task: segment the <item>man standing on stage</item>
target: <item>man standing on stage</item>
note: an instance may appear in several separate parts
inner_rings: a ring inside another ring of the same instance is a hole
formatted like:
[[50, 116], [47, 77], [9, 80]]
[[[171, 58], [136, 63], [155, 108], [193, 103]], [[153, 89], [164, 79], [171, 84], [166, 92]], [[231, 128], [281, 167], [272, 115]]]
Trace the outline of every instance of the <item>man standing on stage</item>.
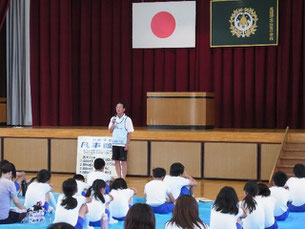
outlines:
[[116, 172], [119, 178], [121, 177], [125, 179], [127, 172], [127, 152], [130, 144], [131, 134], [134, 130], [131, 118], [125, 115], [125, 103], [119, 102], [116, 106], [116, 111], [117, 115], [112, 117], [109, 124], [108, 128], [112, 135], [112, 158], [115, 162], [115, 166]]

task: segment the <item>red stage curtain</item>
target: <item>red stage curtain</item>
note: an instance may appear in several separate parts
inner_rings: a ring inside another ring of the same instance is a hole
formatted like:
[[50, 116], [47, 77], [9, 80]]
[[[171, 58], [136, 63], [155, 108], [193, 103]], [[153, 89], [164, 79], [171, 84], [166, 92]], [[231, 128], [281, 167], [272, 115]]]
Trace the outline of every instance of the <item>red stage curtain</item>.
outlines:
[[6, 16], [8, 8], [10, 4], [10, 1], [12, 0], [1, 0], [0, 3], [0, 31], [1, 31], [3, 24], [5, 21]]
[[[197, 24], [196, 49], [144, 49], [132, 50], [131, 45], [132, 23], [131, 0], [31, 0], [31, 65], [33, 120], [33, 125], [107, 125], [110, 117], [114, 114], [117, 101], [125, 101], [127, 105], [127, 112], [132, 118], [136, 126], [144, 126], [146, 122], [146, 91], [200, 91], [215, 92], [216, 102], [216, 127], [227, 128], [284, 128], [288, 125], [292, 128], [305, 128], [305, 56], [305, 5], [304, 0], [292, 0], [280, 1], [279, 47], [213, 48], [209, 48], [210, 0], [197, 0]], [[169, 115], [175, 111], [169, 110]]]

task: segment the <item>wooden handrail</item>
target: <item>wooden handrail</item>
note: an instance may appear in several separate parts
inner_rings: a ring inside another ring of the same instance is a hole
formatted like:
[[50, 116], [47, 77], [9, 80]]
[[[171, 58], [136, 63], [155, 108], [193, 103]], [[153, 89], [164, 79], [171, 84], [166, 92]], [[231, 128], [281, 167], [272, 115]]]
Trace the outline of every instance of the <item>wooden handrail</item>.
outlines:
[[276, 162], [273, 167], [269, 180], [269, 184], [270, 186], [272, 182], [272, 178], [274, 174], [276, 168], [278, 167], [281, 156], [283, 152], [283, 149], [285, 145], [288, 135], [288, 133], [289, 127], [287, 126], [285, 131], [284, 136], [281, 143], [281, 147], [280, 151], [276, 160]]

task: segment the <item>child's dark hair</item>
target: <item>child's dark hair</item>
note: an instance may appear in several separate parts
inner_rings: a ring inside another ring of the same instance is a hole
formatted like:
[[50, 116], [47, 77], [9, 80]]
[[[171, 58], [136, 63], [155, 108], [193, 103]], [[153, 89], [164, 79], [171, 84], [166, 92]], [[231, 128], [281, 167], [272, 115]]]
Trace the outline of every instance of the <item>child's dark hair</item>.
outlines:
[[76, 179], [71, 178], [66, 180], [65, 180], [62, 185], [63, 193], [65, 194], [65, 198], [62, 201], [61, 206], [68, 210], [70, 209], [74, 209], [77, 205], [77, 201], [73, 196], [77, 191], [77, 184], [75, 180]]
[[47, 169], [43, 169], [39, 171], [37, 175], [37, 176], [32, 178], [29, 183], [32, 183], [35, 179], [40, 183], [45, 183], [49, 181], [51, 177], [51, 175], [50, 171], [46, 170]]
[[184, 168], [183, 164], [182, 164], [178, 162], [177, 163], [173, 163], [170, 168], [170, 175], [173, 176], [179, 176], [183, 174], [184, 172]]
[[0, 171], [0, 176], [2, 176], [2, 174], [6, 174], [7, 173], [12, 172], [12, 177], [15, 178], [16, 178], [16, 171], [15, 167], [13, 163], [12, 163], [9, 162], [5, 163], [1, 166]]
[[4, 159], [0, 161], [0, 168], [4, 165], [8, 163], [9, 163], [9, 161], [5, 159]]
[[144, 203], [135, 203], [129, 210], [125, 218], [124, 228], [127, 229], [155, 229], [155, 216], [153, 211], [151, 207], [148, 205]]
[[177, 225], [180, 228], [186, 229], [201, 228], [207, 228], [206, 224], [199, 218], [199, 215], [198, 204], [195, 198], [189, 195], [181, 195], [177, 200], [172, 214], [172, 218], [168, 221], [168, 225], [169, 224]]
[[304, 178], [305, 176], [305, 168], [304, 164], [299, 163], [295, 165], [293, 169], [293, 171], [294, 175], [298, 178]]
[[274, 184], [279, 187], [284, 187], [288, 179], [287, 175], [285, 175], [287, 174], [281, 171], [277, 171], [273, 176], [272, 181], [273, 179]]
[[114, 189], [114, 190], [121, 189], [126, 189], [128, 188], [127, 185], [126, 181], [122, 178], [118, 178], [114, 180], [111, 185], [111, 190]]
[[232, 214], [237, 215], [239, 211], [238, 206], [238, 201], [239, 201], [235, 190], [232, 187], [226, 186], [222, 188], [218, 194], [213, 206], [213, 207], [215, 210], [216, 211], [227, 214]]
[[73, 229], [76, 228], [71, 225], [67, 223], [61, 222], [57, 223], [56, 223], [49, 225], [47, 229]]
[[263, 183], [259, 183], [258, 186], [259, 191], [258, 194], [264, 197], [266, 197], [270, 196], [271, 192], [267, 185]]
[[83, 175], [79, 174], [75, 174], [73, 177], [73, 179], [80, 181], [86, 182], [85, 181], [85, 179]]
[[102, 158], [99, 158], [95, 159], [94, 164], [94, 168], [97, 170], [101, 170], [104, 166], [105, 168], [105, 162]]
[[158, 167], [152, 170], [153, 174], [153, 177], [158, 178], [166, 177], [165, 176], [166, 174], [166, 170], [163, 168]]
[[92, 190], [93, 192], [93, 196], [96, 198], [94, 199], [98, 199], [104, 203], [105, 203], [105, 200], [103, 195], [100, 191], [100, 189], [101, 189], [106, 187], [106, 184], [104, 180], [98, 179], [94, 181], [92, 185], [87, 191], [85, 197], [91, 197]]
[[246, 195], [245, 198], [243, 200], [243, 206], [250, 211], [248, 212], [251, 213], [256, 209], [256, 205], [257, 203], [254, 198], [258, 193], [258, 186], [256, 182], [254, 181], [249, 181], [245, 184], [244, 189], [245, 193], [246, 191]]

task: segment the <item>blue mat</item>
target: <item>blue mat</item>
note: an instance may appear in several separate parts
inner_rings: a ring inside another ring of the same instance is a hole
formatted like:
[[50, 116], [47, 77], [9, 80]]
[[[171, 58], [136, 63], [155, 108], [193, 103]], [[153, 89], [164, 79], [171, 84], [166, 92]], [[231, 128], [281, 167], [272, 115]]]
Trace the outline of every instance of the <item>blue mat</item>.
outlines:
[[[284, 221], [278, 221], [279, 229], [305, 229], [305, 213], [290, 213], [288, 218]], [[54, 218], [54, 214], [49, 214], [46, 218], [46, 223], [42, 224], [38, 224], [20, 223], [8, 225], [0, 225], [0, 229], [12, 228], [16, 229], [47, 228], [48, 225], [51, 224]], [[209, 225], [210, 219], [210, 214], [212, 203], [199, 203], [199, 210], [200, 218]], [[171, 214], [161, 215], [156, 213], [156, 229], [163, 229], [166, 222], [171, 218]], [[109, 228], [112, 229], [124, 229], [124, 222], [118, 222], [120, 223], [110, 225]], [[134, 197], [134, 203], [144, 203], [144, 198], [138, 197]], [[24, 198], [20, 196], [20, 199], [23, 203]], [[57, 199], [58, 194], [54, 195]]]

